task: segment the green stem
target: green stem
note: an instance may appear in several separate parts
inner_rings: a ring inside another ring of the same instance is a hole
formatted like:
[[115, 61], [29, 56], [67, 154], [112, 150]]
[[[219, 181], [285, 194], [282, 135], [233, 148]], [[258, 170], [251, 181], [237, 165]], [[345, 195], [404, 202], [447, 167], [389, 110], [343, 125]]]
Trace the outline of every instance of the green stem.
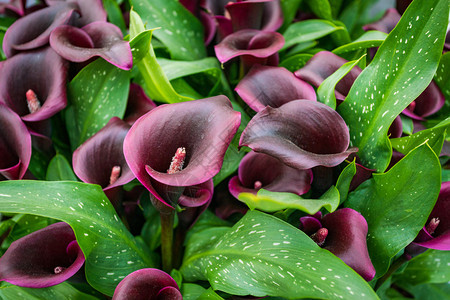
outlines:
[[376, 283], [374, 290], [376, 291], [382, 286], [384, 282], [392, 276], [392, 274], [396, 272], [404, 263], [408, 262], [408, 259], [404, 256], [406, 255], [402, 255], [391, 265], [389, 269]]
[[173, 228], [175, 212], [173, 209], [169, 212], [165, 213], [160, 212], [161, 224], [161, 237], [162, 259], [162, 264], [164, 272], [170, 273], [172, 269], [173, 244]]

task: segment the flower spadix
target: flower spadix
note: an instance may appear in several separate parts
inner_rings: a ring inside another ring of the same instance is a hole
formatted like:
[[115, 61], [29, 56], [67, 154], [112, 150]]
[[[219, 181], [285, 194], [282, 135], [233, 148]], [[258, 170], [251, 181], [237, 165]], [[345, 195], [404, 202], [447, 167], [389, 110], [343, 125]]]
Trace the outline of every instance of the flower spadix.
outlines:
[[240, 124], [240, 113], [234, 111], [228, 98], [224, 96], [216, 96], [209, 98], [181, 103], [162, 105], [152, 110], [136, 121], [125, 138], [124, 145], [124, 152], [126, 160], [132, 171], [140, 182], [147, 188], [156, 199], [168, 206], [174, 206], [185, 187], [196, 185], [205, 182], [218, 173], [222, 165], [225, 152]]

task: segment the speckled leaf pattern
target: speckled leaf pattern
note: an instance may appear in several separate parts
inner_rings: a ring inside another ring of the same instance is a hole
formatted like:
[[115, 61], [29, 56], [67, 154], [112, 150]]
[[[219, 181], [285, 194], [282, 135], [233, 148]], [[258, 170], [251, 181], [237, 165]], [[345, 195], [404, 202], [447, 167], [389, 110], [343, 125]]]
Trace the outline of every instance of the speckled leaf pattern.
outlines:
[[336, 185], [337, 190], [338, 188], [340, 198], [340, 202], [341, 204], [346, 201], [348, 194], [351, 182], [353, 178], [356, 173], [356, 165], [355, 160], [354, 160], [343, 169], [339, 176]]
[[203, 35], [203, 29], [200, 21], [196, 18], [176, 0], [130, 0], [131, 4], [134, 10], [142, 17], [148, 28], [153, 28], [162, 27], [153, 33], [169, 50], [172, 59], [179, 60], [195, 60], [200, 59], [206, 56], [206, 50], [204, 46]]
[[393, 257], [411, 242], [412, 242], [424, 225], [437, 199], [440, 189], [440, 163], [435, 153], [426, 143], [412, 151], [385, 174], [373, 174], [373, 178], [366, 181], [357, 188], [354, 192], [350, 193], [344, 205], [358, 211], [364, 216], [368, 224], [368, 234], [367, 239], [369, 254], [373, 264], [377, 272], [376, 277], [380, 277], [386, 272]]
[[387, 34], [383, 32], [379, 31], [370, 31], [365, 33], [350, 43], [344, 45], [337, 48], [332, 51], [335, 54], [340, 54], [352, 51], [363, 49], [367, 49], [373, 47], [377, 47], [381, 45], [384, 41], [387, 36]]
[[406, 155], [408, 153], [413, 149], [423, 143], [426, 142], [431, 146], [435, 153], [439, 156], [443, 145], [444, 139], [446, 135], [450, 129], [450, 117], [431, 128], [424, 130], [418, 132], [412, 135], [399, 138], [391, 139], [391, 143], [394, 149]]
[[317, 90], [318, 101], [323, 103], [332, 108], [332, 109], [336, 109], [336, 103], [335, 88], [338, 82], [346, 75], [351, 71], [354, 66], [358, 64], [358, 62], [365, 56], [361, 56], [358, 60], [350, 61], [341, 66], [341, 67], [323, 81]]
[[73, 114], [68, 118], [68, 122], [74, 122], [74, 124], [67, 124], [69, 131], [69, 136], [73, 150], [105, 126], [110, 119], [115, 116], [122, 118], [125, 112], [128, 95], [130, 81], [129, 79], [130, 73], [126, 71], [121, 70], [102, 59], [98, 59], [81, 70], [68, 86], [68, 97], [72, 107], [67, 113]]
[[399, 275], [395, 276], [395, 280], [401, 281], [410, 284], [415, 285], [423, 283], [445, 283], [450, 281], [450, 270], [449, 266], [450, 258], [450, 251], [442, 251], [430, 249], [424, 253], [412, 259], [407, 266], [407, 268]]
[[243, 193], [239, 194], [239, 200], [245, 203], [252, 210], [256, 209], [267, 212], [274, 212], [288, 208], [292, 208], [300, 210], [310, 214], [316, 214], [322, 207], [326, 209], [330, 212], [333, 212], [339, 204], [339, 192], [333, 185], [329, 190], [322, 195], [319, 199], [305, 199], [298, 195], [293, 193], [281, 192], [272, 192], [261, 188], [256, 195], [249, 193]]
[[411, 4], [396, 27], [389, 35], [379, 49], [371, 64], [362, 72], [353, 85], [344, 103], [339, 106], [338, 110], [349, 127], [352, 145], [359, 148], [358, 154], [362, 161], [364, 166], [382, 172], [387, 168], [392, 154], [392, 150], [387, 135], [388, 129], [393, 121], [429, 84], [437, 68], [443, 47], [448, 16], [448, 0], [418, 0]]
[[50, 287], [37, 289], [35, 288], [25, 288], [16, 286], [9, 284], [5, 284], [1, 286], [0, 291], [0, 298], [4, 300], [16, 300], [20, 299], [35, 300], [51, 299], [66, 300], [77, 299], [90, 300], [94, 300], [99, 299], [91, 295], [82, 292], [78, 290], [68, 283], [64, 282], [58, 285]]
[[85, 268], [87, 281], [96, 289], [108, 295], [112, 295], [116, 286], [125, 276], [138, 269], [155, 266], [145, 251], [136, 243], [134, 238], [117, 216], [114, 209], [102, 191], [100, 186], [73, 182], [10, 181], [1, 181], [0, 186], [0, 211], [12, 213], [23, 213], [37, 215], [57, 219], [68, 223], [74, 231], [79, 245], [86, 258]]
[[186, 256], [181, 269], [185, 280], [208, 280], [214, 290], [219, 290], [235, 295], [246, 295], [250, 294], [259, 297], [267, 295], [283, 297], [289, 299], [297, 299], [306, 297], [326, 299], [377, 299], [376, 295], [367, 283], [357, 274], [334, 255], [316, 245], [308, 236], [298, 229], [273, 216], [256, 211], [248, 213], [225, 234], [221, 236], [218, 242], [212, 248], [197, 247], [198, 251]]

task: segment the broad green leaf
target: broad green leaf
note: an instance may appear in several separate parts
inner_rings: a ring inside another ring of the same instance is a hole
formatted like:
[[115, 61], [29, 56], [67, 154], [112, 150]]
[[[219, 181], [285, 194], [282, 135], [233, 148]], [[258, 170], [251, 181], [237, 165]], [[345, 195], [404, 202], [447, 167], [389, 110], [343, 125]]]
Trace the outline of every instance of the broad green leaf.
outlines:
[[197, 284], [189, 283], [184, 283], [181, 288], [181, 292], [184, 300], [196, 300], [207, 290], [201, 286]]
[[44, 180], [46, 175], [46, 171], [51, 158], [52, 157], [48, 157], [48, 153], [46, 153], [40, 149], [33, 147], [32, 149], [32, 153], [30, 163], [28, 169], [37, 179]]
[[109, 22], [112, 23], [117, 26], [121, 30], [124, 35], [126, 35], [127, 31], [126, 25], [124, 19], [122, 12], [118, 4], [115, 0], [102, 0], [105, 11], [106, 10]]
[[382, 174], [373, 174], [373, 178], [366, 181], [357, 188], [354, 192], [350, 193], [344, 205], [358, 211], [364, 216], [368, 224], [368, 234], [367, 242], [370, 257], [377, 272], [376, 277], [380, 277], [386, 272], [393, 257], [411, 242], [412, 242], [424, 225], [435, 203], [440, 190], [440, 165], [436, 155], [426, 143], [412, 151], [387, 172]]
[[11, 219], [14, 223], [8, 235], [2, 244], [2, 248], [8, 248], [11, 243], [31, 233], [46, 227], [47, 226], [54, 223], [55, 221], [51, 219], [43, 217], [33, 215], [21, 214], [17, 214]]
[[440, 60], [439, 66], [436, 72], [436, 74], [434, 79], [436, 83], [439, 87], [443, 94], [445, 98], [445, 102], [443, 107], [434, 115], [442, 119], [447, 118], [450, 114], [450, 70], [449, 72], [450, 66], [450, 52], [446, 52], [448, 53], [443, 54]]
[[47, 300], [51, 299], [66, 300], [98, 300], [99, 298], [93, 296], [82, 292], [76, 289], [67, 282], [62, 283], [54, 286], [43, 288], [26, 288], [12, 285], [7, 283], [3, 283], [0, 287], [0, 298], [4, 300], [17, 300], [21, 299], [34, 300]]
[[335, 110], [336, 109], [336, 105], [335, 88], [338, 82], [354, 68], [365, 55], [356, 60], [347, 62], [343, 65], [337, 70], [323, 81], [317, 90], [317, 95], [318, 101], [325, 104]]
[[346, 44], [335, 49], [332, 52], [339, 55], [340, 54], [352, 51], [371, 48], [380, 46], [383, 43], [387, 36], [387, 34], [383, 32], [377, 31], [368, 31], [355, 40], [350, 43]]
[[155, 266], [148, 253], [136, 243], [134, 238], [117, 216], [113, 207], [103, 192], [101, 186], [75, 182], [14, 181], [1, 181], [0, 186], [0, 212], [31, 214], [60, 220], [69, 224], [74, 231], [78, 242], [86, 258], [85, 269], [87, 281], [97, 290], [108, 295], [112, 295], [116, 286], [125, 276], [138, 269]]
[[225, 299], [220, 296], [210, 288], [209, 288], [199, 296], [198, 300], [222, 300]]
[[[150, 43], [148, 53], [136, 64], [139, 70], [145, 84], [143, 86], [148, 94], [153, 100], [168, 103], [173, 103], [193, 100], [191, 98], [180, 95], [175, 91], [161, 67], [158, 63], [152, 46]], [[141, 33], [145, 31], [144, 23], [138, 14], [134, 10], [130, 10], [130, 35], [133, 40], [136, 37]]]
[[[277, 218], [257, 211], [250, 211], [226, 233], [220, 236], [217, 243], [211, 247], [197, 247], [197, 251], [186, 254], [181, 270], [186, 281], [208, 280], [215, 291], [219, 290], [234, 295], [250, 295], [261, 297], [268, 295], [290, 299], [307, 298], [334, 299], [340, 298], [347, 299], [377, 299], [373, 290], [361, 277], [339, 259], [328, 251], [321, 248], [300, 230]], [[188, 245], [196, 242], [196, 236], [192, 236], [192, 240], [188, 241]]]
[[443, 283], [450, 282], [450, 269], [448, 264], [450, 263], [450, 252], [430, 249], [424, 253], [413, 258], [408, 264], [405, 270], [401, 273], [395, 276], [393, 280], [403, 282], [414, 285], [425, 283]]
[[74, 181], [78, 181], [77, 178], [74, 173], [71, 166], [67, 160], [63, 155], [59, 154], [57, 154], [50, 162], [48, 166], [46, 177], [46, 180], [51, 181], [60, 181], [65, 180]]
[[329, 190], [322, 195], [319, 199], [305, 199], [298, 195], [293, 193], [281, 192], [272, 192], [267, 190], [261, 189], [258, 191], [257, 195], [250, 193], [243, 193], [239, 194], [239, 200], [245, 203], [252, 210], [256, 209], [267, 212], [274, 212], [290, 208], [294, 208], [305, 212], [312, 215], [318, 212], [322, 207], [326, 208], [329, 212], [333, 212], [339, 204], [339, 192], [333, 185]]
[[330, 4], [328, 0], [306, 0], [306, 2], [314, 14], [321, 19], [332, 20], [332, 13]]
[[199, 20], [195, 17], [176, 0], [130, 0], [133, 8], [142, 18], [149, 28], [154, 28], [161, 27], [161, 30], [157, 30], [154, 34], [162, 43], [166, 45], [171, 55], [171, 59], [182, 60], [196, 60], [206, 57], [206, 51], [203, 38], [203, 27]]
[[146, 56], [150, 49], [152, 39], [152, 35], [154, 30], [150, 30], [145, 30], [141, 32], [135, 36], [133, 38], [130, 42], [130, 45], [133, 57], [133, 64], [135, 65], [138, 63]]
[[[288, 57], [288, 58], [294, 55], [307, 52], [307, 50], [313, 50], [315, 51], [317, 49], [310, 49], [313, 48], [318, 44], [318, 41], [306, 41], [308, 42], [304, 42], [294, 45], [296, 46], [293, 46], [286, 51], [283, 56]], [[311, 54], [310, 52], [307, 53]]]
[[348, 194], [351, 182], [353, 178], [356, 173], [356, 165], [355, 160], [354, 160], [344, 168], [339, 176], [336, 185], [337, 190], [338, 188], [340, 199], [340, 204], [341, 204], [346, 201]]
[[448, 0], [441, 0], [419, 1], [412, 2], [395, 28], [388, 36], [378, 50], [376, 55], [371, 64], [362, 72], [353, 85], [345, 101], [339, 106], [338, 110], [349, 127], [352, 145], [359, 148], [358, 155], [366, 167], [382, 172], [387, 168], [392, 154], [392, 150], [387, 135], [388, 129], [393, 121], [429, 84], [437, 68], [443, 47], [446, 30], [445, 26], [436, 26], [436, 24], [447, 24], [448, 12]]
[[450, 133], [450, 117], [445, 120], [441, 122], [437, 125], [431, 128], [424, 130], [418, 132], [412, 135], [404, 137], [391, 139], [391, 143], [393, 148], [398, 151], [406, 155], [408, 153], [413, 149], [422, 144], [426, 142], [431, 146], [435, 153], [439, 156], [441, 151], [446, 133], [448, 130]]
[[66, 112], [71, 115], [66, 122], [75, 122], [71, 124], [67, 124], [67, 127], [73, 129], [69, 133], [72, 149], [75, 149], [90, 137], [103, 128], [112, 117], [116, 116], [122, 118], [125, 112], [128, 97], [130, 80], [130, 73], [120, 69], [104, 60], [99, 58], [81, 70], [68, 86], [68, 96], [72, 108]]
[[290, 25], [295, 17], [296, 14], [300, 5], [303, 0], [280, 0], [281, 7], [283, 14], [283, 24], [280, 29], [279, 32], [284, 32], [286, 28]]
[[[402, 284], [400, 287], [407, 291], [414, 296], [414, 299], [429, 300], [442, 299], [442, 300], [450, 298], [450, 282], [434, 284], [433, 283], [414, 285], [416, 286], [406, 286]], [[404, 298], [408, 300], [412, 298]]]
[[304, 66], [307, 62], [307, 61], [313, 57], [313, 55], [311, 54], [298, 54], [283, 60], [280, 64], [280, 66], [285, 68], [292, 72], [294, 72], [298, 70]]
[[337, 26], [331, 22], [324, 20], [310, 20], [302, 21], [291, 24], [283, 35], [285, 39], [285, 44], [282, 49], [282, 51], [296, 44], [305, 42], [312, 41], [325, 36], [337, 30], [342, 30], [345, 28]]

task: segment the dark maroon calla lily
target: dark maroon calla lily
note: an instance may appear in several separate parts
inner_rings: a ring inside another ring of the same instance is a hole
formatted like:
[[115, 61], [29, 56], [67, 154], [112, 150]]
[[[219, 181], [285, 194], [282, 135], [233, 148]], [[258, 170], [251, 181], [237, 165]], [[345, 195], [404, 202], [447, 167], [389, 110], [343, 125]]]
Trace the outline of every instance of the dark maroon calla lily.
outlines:
[[74, 62], [84, 62], [96, 56], [100, 56], [112, 64], [123, 70], [130, 70], [132, 66], [132, 56], [129, 42], [123, 40], [122, 33], [118, 27], [108, 22], [97, 21], [89, 24], [80, 29], [69, 25], [60, 26], [53, 31], [50, 36], [50, 45], [59, 55], [68, 60]]
[[442, 183], [440, 192], [436, 203], [425, 225], [419, 233], [415, 240], [406, 248], [406, 254], [410, 256], [414, 256], [423, 252], [427, 249], [446, 250], [446, 251], [450, 250], [450, 219], [449, 215], [450, 207], [450, 181]]
[[[154, 198], [170, 208], [175, 204], [185, 187], [192, 186], [208, 181], [219, 172], [222, 165], [225, 152], [240, 124], [240, 113], [233, 111], [230, 101], [223, 95], [214, 97], [187, 102], [159, 106], [152, 110], [135, 122], [126, 137], [124, 143], [124, 152], [127, 163], [139, 181], [150, 191]], [[186, 157], [177, 156], [182, 154]]]
[[249, 70], [251, 66], [255, 64], [268, 65], [278, 65], [278, 55], [277, 51], [283, 47], [284, 43], [284, 39], [282, 35], [276, 32], [255, 30], [251, 29], [245, 29], [233, 33], [224, 38], [221, 42], [214, 47], [217, 58], [222, 64], [236, 57], [240, 57], [245, 70]]
[[369, 281], [373, 279], [375, 275], [375, 269], [369, 257], [366, 240], [368, 229], [367, 223], [363, 216], [355, 210], [348, 208], [343, 208], [322, 217], [320, 213], [310, 216], [300, 218], [301, 228], [306, 234], [310, 235], [313, 240], [321, 247], [328, 250], [344, 261], [348, 265], [352, 268], [366, 280]]
[[83, 266], [85, 259], [83, 254], [77, 242], [73, 231], [68, 224], [61, 222], [51, 225], [30, 234], [12, 243], [6, 252], [0, 259], [0, 281], [5, 281], [18, 286], [36, 288], [41, 288], [56, 285], [63, 282], [71, 277]]
[[8, 12], [11, 12], [19, 16], [23, 16], [25, 14], [26, 0], [10, 0], [9, 3], [0, 3], [0, 14], [4, 14]]
[[303, 99], [316, 101], [316, 94], [312, 86], [298, 78], [292, 73], [286, 69], [281, 67], [276, 67], [255, 65], [237, 85], [235, 90], [248, 106], [257, 112], [268, 106], [275, 108], [293, 100]]
[[64, 24], [69, 24], [74, 18], [74, 11], [78, 8], [76, 4], [72, 3], [64, 3], [42, 9], [32, 13], [19, 19], [9, 27], [5, 34], [3, 42], [3, 48], [5, 55], [9, 58], [20, 51], [35, 49], [43, 46], [48, 43], [51, 32], [57, 27]]
[[59, 5], [63, 3], [76, 3], [79, 9], [81, 16], [75, 20], [76, 27], [81, 27], [93, 22], [97, 21], [101, 21], [106, 22], [107, 20], [107, 14], [104, 8], [101, 0], [44, 0], [50, 6]]
[[259, 189], [263, 188], [270, 191], [277, 192], [289, 192], [301, 195], [307, 192], [310, 188], [312, 180], [312, 174], [311, 170], [300, 170], [290, 167], [273, 157], [262, 153], [250, 152], [241, 160], [238, 171], [238, 175], [231, 178], [229, 182], [229, 191], [237, 200], [239, 194], [244, 192], [256, 194]]
[[14, 180], [22, 179], [28, 167], [30, 161], [32, 150], [31, 136], [26, 127], [18, 115], [6, 106], [0, 103], [0, 126], [1, 130], [0, 135], [0, 174], [7, 178], [7, 179]]
[[425, 120], [424, 118], [431, 115], [435, 113], [441, 109], [445, 102], [445, 98], [441, 91], [435, 82], [431, 81], [430, 85], [401, 113], [413, 119], [421, 121]]
[[131, 300], [138, 299], [161, 300], [181, 300], [183, 299], [176, 282], [170, 275], [160, 270], [151, 268], [138, 270], [128, 275], [120, 282], [116, 288], [112, 300]]
[[95, 184], [99, 184], [105, 192], [116, 187], [122, 186], [135, 178], [127, 164], [123, 152], [123, 141], [131, 126], [117, 117], [113, 117], [101, 130], [82, 144], [73, 154], [73, 168], [75, 173], [83, 182]]
[[[305, 66], [294, 73], [297, 77], [305, 81], [318, 88], [322, 82], [340, 68], [344, 64], [348, 62], [348, 61], [328, 51], [322, 51], [317, 53], [309, 60]], [[349, 73], [340, 80], [336, 86], [335, 92], [337, 100], [344, 100], [355, 80], [362, 71], [358, 66], [355, 66]]]
[[381, 19], [373, 23], [362, 26], [365, 31], [374, 30], [380, 31], [386, 33], [390, 33], [390, 32], [397, 24], [401, 17], [401, 16], [395, 8], [388, 8], [385, 13]]
[[180, 196], [178, 204], [183, 207], [183, 211], [178, 213], [178, 217], [182, 228], [186, 230], [193, 226], [202, 213], [206, 210], [211, 202], [213, 194], [214, 188], [213, 180], [211, 179], [203, 183], [185, 188], [182, 195]]
[[19, 115], [24, 121], [31, 122], [41, 121], [49, 118], [64, 108], [67, 104], [66, 91], [66, 78], [68, 63], [49, 47], [36, 50], [24, 52], [16, 55], [6, 60], [2, 63], [0, 77], [0, 102], [4, 103]]
[[287, 103], [278, 108], [267, 107], [256, 114], [242, 133], [239, 145], [249, 147], [255, 151], [270, 155], [278, 159], [287, 165], [299, 169], [308, 169], [320, 165], [330, 167], [338, 165], [346, 159], [350, 153], [357, 152], [357, 148], [347, 149], [349, 145], [349, 132], [347, 126], [338, 113], [322, 103], [306, 100], [296, 100]]
[[131, 125], [139, 118], [146, 113], [156, 107], [156, 105], [145, 93], [141, 86], [131, 82], [128, 99], [127, 106], [125, 113], [124, 121]]

